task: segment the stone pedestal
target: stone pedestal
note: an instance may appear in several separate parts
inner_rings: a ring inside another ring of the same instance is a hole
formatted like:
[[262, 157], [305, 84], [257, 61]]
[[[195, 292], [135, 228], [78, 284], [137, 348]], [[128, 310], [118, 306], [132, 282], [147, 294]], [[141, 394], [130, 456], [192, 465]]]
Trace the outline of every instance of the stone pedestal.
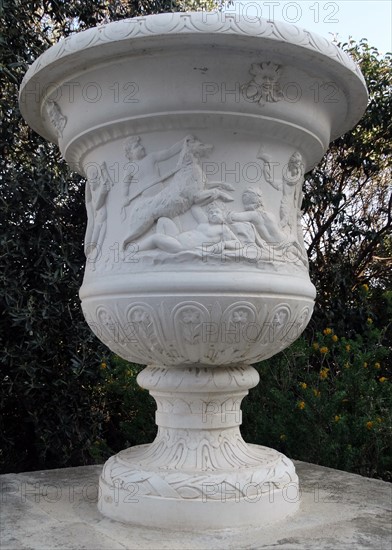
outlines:
[[292, 462], [279, 452], [260, 446], [246, 444], [240, 434], [241, 413], [240, 406], [242, 399], [258, 381], [258, 373], [252, 366], [219, 368], [209, 367], [193, 367], [171, 368], [149, 367], [140, 373], [138, 381], [141, 386], [148, 389], [157, 403], [156, 422], [158, 426], [158, 433], [154, 443], [130, 448], [109, 459], [104, 468], [100, 482], [99, 510], [113, 519], [158, 527], [167, 527], [192, 530], [196, 525], [201, 529], [216, 529], [236, 525], [256, 525], [262, 517], [264, 522], [269, 523], [295, 512], [300, 502], [297, 476]]
[[331, 141], [356, 124], [366, 107], [367, 93], [360, 70], [346, 54], [322, 38], [287, 24], [262, 20], [251, 23], [218, 13], [179, 13], [144, 17], [112, 23], [71, 36], [49, 49], [30, 67], [21, 87], [20, 109], [32, 128], [57, 144], [70, 166], [86, 178], [87, 227], [85, 240], [86, 270], [80, 294], [84, 315], [92, 330], [111, 350], [127, 360], [149, 365], [139, 376], [141, 386], [148, 388], [157, 402], [158, 438], [150, 445], [131, 448], [110, 459], [102, 470], [100, 508], [103, 514], [125, 522], [169, 528], [239, 528], [282, 519], [298, 509], [298, 479], [291, 461], [273, 450], [244, 443], [239, 432], [241, 399], [258, 381], [251, 364], [272, 356], [290, 345], [304, 330], [312, 314], [315, 291], [308, 274], [308, 262], [300, 223], [303, 175], [319, 161]]

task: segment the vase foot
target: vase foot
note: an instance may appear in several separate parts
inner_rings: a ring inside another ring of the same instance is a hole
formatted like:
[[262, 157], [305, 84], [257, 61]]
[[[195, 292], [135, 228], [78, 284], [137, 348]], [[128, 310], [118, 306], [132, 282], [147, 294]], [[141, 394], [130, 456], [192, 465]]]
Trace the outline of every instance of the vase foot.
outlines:
[[140, 460], [143, 455], [148, 456], [151, 445], [141, 445], [126, 450], [110, 458], [105, 465], [101, 476], [98, 507], [103, 515], [120, 522], [174, 530], [225, 529], [235, 529], [266, 525], [280, 521], [297, 512], [300, 504], [298, 480], [293, 463], [283, 455], [275, 450], [255, 445], [247, 445], [248, 451], [259, 464], [252, 467], [234, 470], [196, 471], [187, 471], [167, 469], [155, 469], [143, 467]]
[[160, 528], [188, 530], [238, 528], [263, 525], [281, 520], [297, 511], [299, 504], [298, 480], [293, 463], [280, 452], [262, 446], [247, 444], [240, 434], [241, 413], [240, 406], [242, 399], [258, 381], [258, 373], [253, 367], [244, 365], [236, 367], [184, 367], [178, 368], [148, 367], [138, 375], [138, 384], [148, 389], [157, 402], [156, 420], [158, 427], [157, 436], [153, 443], [129, 448], [110, 458], [105, 464], [100, 480], [99, 508], [102, 514], [118, 521]]

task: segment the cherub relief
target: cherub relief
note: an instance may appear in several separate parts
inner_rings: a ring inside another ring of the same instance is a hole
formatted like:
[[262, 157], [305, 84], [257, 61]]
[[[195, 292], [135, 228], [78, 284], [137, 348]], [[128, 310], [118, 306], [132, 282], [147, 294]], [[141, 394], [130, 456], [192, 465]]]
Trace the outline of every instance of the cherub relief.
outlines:
[[218, 204], [214, 202], [207, 207], [207, 214], [200, 206], [194, 205], [191, 208], [191, 212], [195, 220], [198, 222], [195, 228], [182, 233], [177, 226], [171, 219], [163, 217], [158, 219], [155, 233], [140, 240], [138, 244], [139, 251], [151, 250], [157, 248], [166, 252], [173, 253], [184, 251], [192, 251], [198, 249], [208, 250], [208, 247], [216, 253], [217, 251], [215, 245], [220, 244], [219, 253], [224, 249], [234, 249], [240, 245], [239, 240], [230, 228], [225, 222], [223, 209]]
[[232, 224], [233, 229], [243, 245], [254, 243], [261, 247], [268, 243], [278, 243], [285, 240], [285, 236], [279, 227], [277, 222], [274, 216], [266, 211], [264, 205], [261, 191], [252, 187], [250, 187], [242, 193], [242, 200], [245, 212], [230, 212], [229, 219]]

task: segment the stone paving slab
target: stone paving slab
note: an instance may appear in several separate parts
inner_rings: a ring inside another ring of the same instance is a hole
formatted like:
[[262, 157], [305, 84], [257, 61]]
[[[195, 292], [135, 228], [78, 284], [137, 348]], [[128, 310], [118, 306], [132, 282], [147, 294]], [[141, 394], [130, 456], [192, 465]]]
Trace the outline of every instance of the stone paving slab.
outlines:
[[103, 466], [91, 466], [4, 475], [0, 476], [1, 498], [0, 533], [0, 550], [162, 550], [167, 549], [202, 550], [228, 549], [303, 550], [319, 550], [361, 549], [392, 550], [392, 484], [332, 469], [296, 461], [295, 465], [300, 479], [302, 492], [301, 507], [298, 514], [282, 523], [239, 532], [235, 530], [192, 532], [174, 532], [122, 524], [103, 517], [96, 508], [99, 474]]

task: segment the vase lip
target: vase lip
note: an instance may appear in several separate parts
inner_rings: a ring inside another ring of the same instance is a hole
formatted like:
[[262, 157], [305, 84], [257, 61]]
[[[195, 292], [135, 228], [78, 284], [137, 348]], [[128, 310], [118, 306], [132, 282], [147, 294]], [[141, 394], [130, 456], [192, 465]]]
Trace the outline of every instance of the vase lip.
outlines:
[[230, 13], [204, 12], [172, 12], [127, 18], [78, 32], [59, 41], [38, 57], [30, 66], [21, 83], [19, 101], [22, 115], [33, 129], [50, 141], [57, 141], [48, 131], [42, 121], [42, 104], [49, 96], [48, 87], [59, 85], [69, 77], [82, 73], [91, 66], [107, 63], [119, 57], [138, 55], [142, 53], [149, 55], [148, 50], [178, 48], [181, 39], [181, 48], [223, 47], [230, 56], [230, 50], [253, 51], [260, 55], [265, 51], [285, 58], [294, 65], [302, 66], [320, 77], [327, 77], [338, 83], [347, 99], [348, 111], [344, 120], [336, 122], [331, 132], [332, 140], [351, 129], [361, 118], [366, 108], [368, 97], [365, 81], [358, 65], [351, 56], [327, 39], [290, 23], [258, 17], [249, 19]]

